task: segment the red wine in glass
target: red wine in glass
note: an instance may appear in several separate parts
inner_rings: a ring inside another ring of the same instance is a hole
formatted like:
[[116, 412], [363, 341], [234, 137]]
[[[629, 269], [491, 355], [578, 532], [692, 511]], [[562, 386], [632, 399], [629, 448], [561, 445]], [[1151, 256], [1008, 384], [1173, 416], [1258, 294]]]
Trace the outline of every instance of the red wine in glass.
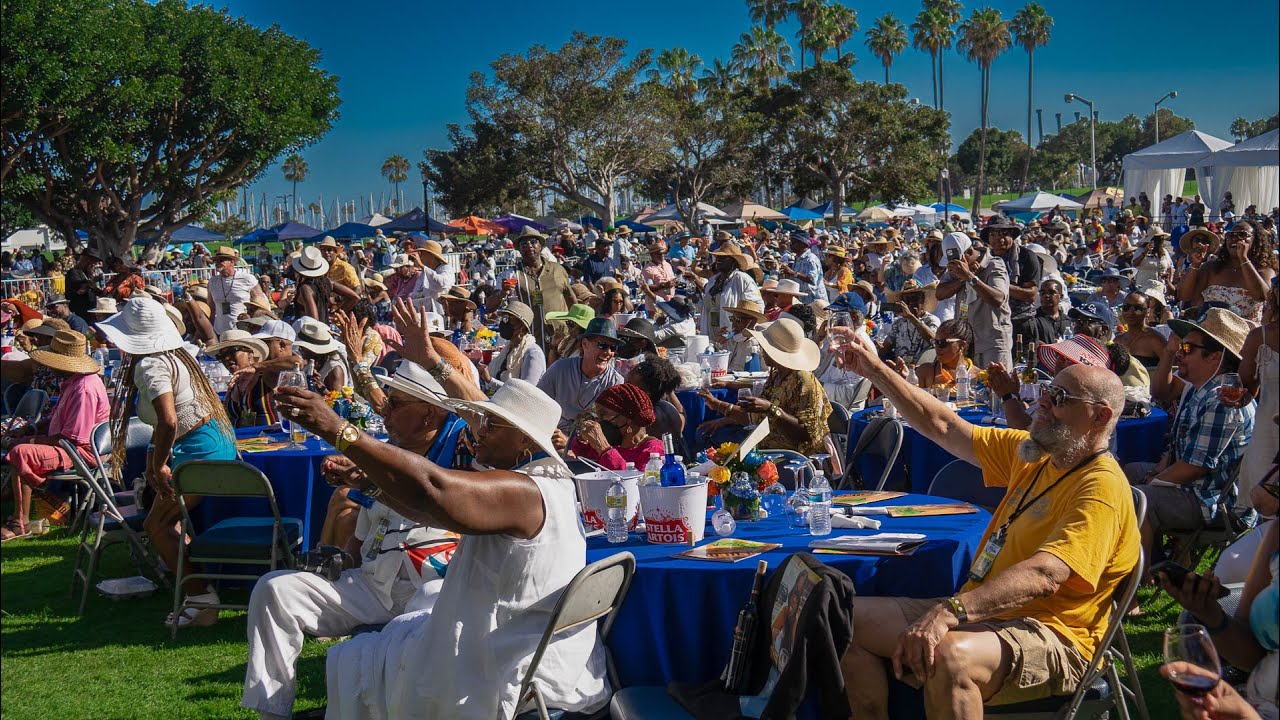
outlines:
[[1218, 679], [1210, 676], [1194, 674], [1182, 674], [1174, 672], [1170, 674], [1170, 681], [1178, 691], [1191, 698], [1201, 698], [1218, 685]]
[[1202, 697], [1217, 685], [1221, 676], [1221, 665], [1217, 651], [1204, 626], [1196, 624], [1185, 624], [1166, 629], [1164, 636], [1164, 656], [1170, 681], [1181, 693], [1194, 698]]

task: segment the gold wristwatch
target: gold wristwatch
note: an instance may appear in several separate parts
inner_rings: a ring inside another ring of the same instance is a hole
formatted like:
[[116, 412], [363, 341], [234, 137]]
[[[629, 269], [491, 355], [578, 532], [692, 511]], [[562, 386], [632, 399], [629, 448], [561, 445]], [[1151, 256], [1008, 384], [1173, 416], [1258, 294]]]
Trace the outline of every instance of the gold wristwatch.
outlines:
[[348, 422], [343, 426], [334, 439], [334, 447], [340, 452], [344, 452], [351, 445], [360, 439], [360, 430], [354, 425]]

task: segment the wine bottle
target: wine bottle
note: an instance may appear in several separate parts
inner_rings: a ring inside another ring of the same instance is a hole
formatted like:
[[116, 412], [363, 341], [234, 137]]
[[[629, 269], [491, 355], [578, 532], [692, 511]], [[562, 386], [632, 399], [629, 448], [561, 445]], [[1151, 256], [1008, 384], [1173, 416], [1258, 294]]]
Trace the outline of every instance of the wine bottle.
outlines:
[[726, 692], [740, 695], [748, 692], [747, 684], [750, 678], [748, 674], [750, 655], [755, 644], [758, 622], [758, 601], [768, 563], [762, 559], [758, 564], [749, 601], [739, 612], [735, 628], [730, 658], [721, 678]]

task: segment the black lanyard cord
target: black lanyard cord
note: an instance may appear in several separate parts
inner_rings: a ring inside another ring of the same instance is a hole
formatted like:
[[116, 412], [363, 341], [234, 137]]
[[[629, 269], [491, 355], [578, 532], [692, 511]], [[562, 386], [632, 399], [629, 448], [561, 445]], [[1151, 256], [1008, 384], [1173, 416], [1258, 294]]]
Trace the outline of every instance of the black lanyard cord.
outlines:
[[1038, 481], [1043, 471], [1053, 460], [1048, 459], [1041, 465], [1032, 481], [1022, 495], [1014, 511], [1002, 526], [1002, 530], [1007, 528], [1023, 513], [1068, 477], [1095, 459], [1108, 451], [1104, 449], [1091, 454], [1069, 470], [1029, 501], [1026, 499]]

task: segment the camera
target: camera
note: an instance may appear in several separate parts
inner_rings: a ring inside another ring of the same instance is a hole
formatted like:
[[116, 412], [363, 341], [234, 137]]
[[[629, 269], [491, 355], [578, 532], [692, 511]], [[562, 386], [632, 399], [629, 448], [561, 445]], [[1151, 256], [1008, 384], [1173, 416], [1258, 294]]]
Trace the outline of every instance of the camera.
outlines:
[[337, 546], [327, 545], [320, 545], [314, 550], [301, 553], [298, 558], [298, 570], [315, 574], [332, 582], [336, 582], [344, 570], [354, 567], [354, 562], [350, 554]]

